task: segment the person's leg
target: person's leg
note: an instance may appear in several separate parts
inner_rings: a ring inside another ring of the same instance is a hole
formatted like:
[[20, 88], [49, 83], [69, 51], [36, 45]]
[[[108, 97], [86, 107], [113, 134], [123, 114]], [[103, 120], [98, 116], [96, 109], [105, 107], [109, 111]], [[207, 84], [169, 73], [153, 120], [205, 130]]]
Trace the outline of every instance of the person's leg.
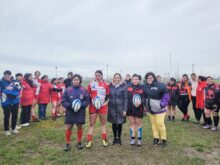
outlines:
[[56, 101], [55, 101], [53, 102], [52, 103], [52, 118], [54, 121], [56, 117], [57, 103]]
[[183, 98], [179, 98], [178, 105], [179, 110], [181, 111], [183, 115], [182, 120], [182, 121], [186, 119], [184, 119], [185, 114], [184, 109], [184, 99]]
[[87, 146], [85, 147], [90, 148], [91, 146], [92, 145], [88, 143], [88, 142], [92, 142], [93, 138], [92, 137], [94, 131], [94, 127], [96, 122], [97, 117], [97, 113], [94, 113], [89, 115], [90, 119], [90, 123], [88, 131], [87, 139]]
[[138, 137], [138, 141], [137, 145], [140, 145], [138, 146], [142, 145], [142, 119], [140, 118], [135, 118], [135, 120], [137, 131]]
[[196, 104], [196, 97], [194, 96], [192, 96], [192, 107], [194, 112], [195, 120], [198, 121], [197, 111]]
[[71, 147], [70, 145], [71, 141], [71, 137], [72, 133], [73, 124], [66, 124], [65, 138], [66, 144], [64, 148], [64, 151], [69, 151]]
[[217, 131], [219, 122], [218, 110], [212, 112], [213, 114], [214, 127], [210, 130], [215, 131]]
[[44, 108], [43, 104], [39, 104], [38, 107], [38, 115], [39, 119], [43, 119], [44, 109]]
[[134, 117], [130, 116], [128, 118], [130, 125], [130, 137], [131, 139], [135, 139], [135, 122]]
[[43, 117], [46, 118], [46, 115], [47, 111], [46, 113], [47, 109], [47, 105], [49, 104], [43, 104]]
[[107, 129], [106, 125], [107, 121], [106, 116], [108, 115], [104, 114], [99, 114], [99, 119], [101, 123], [101, 127], [102, 133], [101, 137], [102, 137], [103, 146], [106, 147], [108, 146]]
[[27, 107], [27, 113], [26, 120], [27, 118], [27, 123], [30, 123], [31, 111], [31, 105], [30, 105], [28, 106]]
[[212, 121], [211, 118], [211, 110], [207, 109], [205, 109], [206, 123], [208, 124], [202, 128], [209, 129], [211, 128]]
[[82, 124], [78, 124], [77, 127], [77, 143], [78, 141], [77, 146], [78, 149], [83, 149], [82, 140], [83, 133], [83, 129]]
[[165, 117], [165, 113], [161, 113], [163, 114], [159, 114], [155, 115], [156, 121], [156, 126], [159, 132], [159, 133], [161, 140], [167, 140], [166, 131], [166, 129], [164, 121]]
[[156, 116], [151, 114], [149, 114], [150, 119], [152, 128], [153, 134], [154, 139], [159, 139], [159, 134], [156, 124]]
[[20, 120], [20, 123], [21, 125], [26, 123], [26, 116], [25, 112], [26, 110], [26, 106], [21, 106]]
[[188, 109], [189, 103], [190, 103], [189, 98], [185, 98], [183, 102], [183, 109], [184, 117], [185, 121], [189, 121]]
[[122, 143], [121, 138], [122, 128], [122, 124], [118, 124], [118, 130], [117, 128], [118, 132], [118, 142], [121, 146]]
[[17, 123], [18, 114], [19, 104], [13, 104], [11, 111], [12, 115], [11, 126], [12, 130], [15, 130]]
[[172, 106], [171, 108], [172, 108], [171, 116], [171, 120], [174, 121], [175, 121], [176, 111], [176, 106]]
[[9, 131], [9, 122], [11, 110], [11, 105], [7, 105], [9, 106], [3, 106], [4, 116], [4, 129], [5, 131]]
[[116, 142], [117, 136], [118, 138], [117, 133], [117, 124], [112, 124], [112, 129], [114, 137], [113, 144], [117, 143]]
[[168, 110], [168, 114], [167, 112], [168, 116], [168, 119], [170, 122], [172, 114], [172, 109], [171, 105], [169, 105], [167, 106]]
[[200, 122], [203, 112], [203, 110], [201, 109], [197, 109], [197, 121]]

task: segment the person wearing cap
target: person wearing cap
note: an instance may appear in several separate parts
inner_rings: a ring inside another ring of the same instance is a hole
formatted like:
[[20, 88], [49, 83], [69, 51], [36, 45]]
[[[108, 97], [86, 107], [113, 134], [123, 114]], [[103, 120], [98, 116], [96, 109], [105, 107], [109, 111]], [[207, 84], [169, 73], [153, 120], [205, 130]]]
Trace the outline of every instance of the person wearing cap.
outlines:
[[2, 79], [0, 82], [1, 101], [2, 106], [4, 114], [4, 128], [5, 134], [6, 136], [10, 136], [11, 134], [9, 126], [10, 115], [11, 117], [11, 125], [12, 133], [16, 134], [20, 133], [19, 132], [16, 128], [18, 113], [20, 98], [21, 87], [19, 82], [17, 80], [13, 80], [12, 77], [11, 71], [7, 70], [6, 70]]

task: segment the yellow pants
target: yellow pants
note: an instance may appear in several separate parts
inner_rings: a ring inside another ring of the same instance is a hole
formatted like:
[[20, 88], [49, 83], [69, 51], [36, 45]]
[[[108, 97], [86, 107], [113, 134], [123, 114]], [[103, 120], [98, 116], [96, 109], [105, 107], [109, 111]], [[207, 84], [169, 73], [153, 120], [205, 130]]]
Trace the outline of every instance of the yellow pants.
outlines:
[[152, 125], [152, 129], [154, 138], [165, 140], [167, 140], [166, 133], [166, 128], [164, 122], [166, 113], [161, 113], [163, 114], [149, 114], [150, 120]]

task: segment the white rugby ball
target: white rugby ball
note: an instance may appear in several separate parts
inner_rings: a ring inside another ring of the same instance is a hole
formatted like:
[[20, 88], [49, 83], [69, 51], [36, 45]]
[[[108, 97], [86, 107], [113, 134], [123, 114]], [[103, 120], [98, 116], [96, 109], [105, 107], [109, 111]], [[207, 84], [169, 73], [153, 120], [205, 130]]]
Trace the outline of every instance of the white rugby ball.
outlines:
[[102, 106], [102, 101], [100, 97], [98, 96], [96, 96], [93, 100], [93, 104], [96, 109], [99, 110]]
[[78, 112], [80, 110], [81, 106], [81, 101], [79, 99], [75, 99], [72, 103], [72, 107], [74, 111], [74, 112]]
[[135, 94], [133, 97], [133, 101], [132, 99], [133, 104], [135, 107], [139, 107], [139, 105], [141, 102], [141, 98], [139, 94]]

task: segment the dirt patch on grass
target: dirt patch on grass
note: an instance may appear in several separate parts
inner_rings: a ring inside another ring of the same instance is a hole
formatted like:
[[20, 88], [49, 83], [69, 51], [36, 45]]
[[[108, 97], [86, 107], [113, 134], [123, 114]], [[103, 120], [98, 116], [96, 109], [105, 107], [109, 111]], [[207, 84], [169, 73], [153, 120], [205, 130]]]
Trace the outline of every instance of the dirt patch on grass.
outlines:
[[219, 165], [220, 163], [220, 148], [214, 148], [210, 151], [205, 151], [201, 152], [196, 150], [193, 148], [188, 148], [184, 149], [185, 154], [186, 153], [188, 157], [193, 158], [198, 158], [204, 160], [205, 160], [205, 164], [210, 165]]

